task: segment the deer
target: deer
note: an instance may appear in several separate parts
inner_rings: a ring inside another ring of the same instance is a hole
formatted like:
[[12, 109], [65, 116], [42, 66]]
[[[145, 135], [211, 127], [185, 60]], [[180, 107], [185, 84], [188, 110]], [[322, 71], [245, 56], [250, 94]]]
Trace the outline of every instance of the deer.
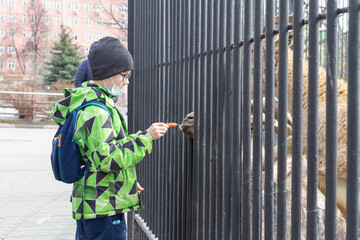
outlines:
[[[337, 154], [337, 197], [336, 195], [337, 206], [345, 219], [346, 219], [346, 198], [347, 158], [347, 104], [348, 90], [347, 83], [342, 79], [338, 79], [337, 86], [337, 99], [338, 103], [337, 110]], [[318, 68], [318, 94], [319, 98], [318, 113], [318, 189], [325, 195], [325, 175], [326, 131], [326, 69], [320, 66]], [[307, 122], [308, 112], [308, 89], [309, 83], [308, 68], [308, 64], [307, 60], [303, 59], [303, 74], [302, 78], [303, 82], [302, 89], [302, 111], [303, 115], [302, 124], [302, 129], [306, 132], [308, 124]], [[293, 52], [291, 48], [292, 41], [290, 40], [288, 48], [288, 112], [293, 113], [293, 100], [292, 96], [293, 88]], [[279, 70], [279, 38], [275, 38], [275, 94], [277, 94], [279, 90]], [[302, 133], [302, 155], [306, 157], [307, 149], [307, 133]], [[287, 139], [287, 153], [292, 154], [292, 136], [290, 135]], [[274, 153], [274, 162], [277, 162], [277, 147], [275, 147]], [[292, 31], [289, 31], [289, 38], [292, 39]], [[278, 18], [274, 23], [279, 23]], [[264, 88], [262, 92], [266, 92]]]
[[[318, 197], [318, 203], [319, 225], [319, 231], [318, 235], [320, 239], [324, 239], [325, 233], [324, 222], [325, 224], [325, 196], [319, 189], [317, 193]], [[186, 135], [194, 139], [194, 112], [188, 113], [179, 126], [180, 130]], [[338, 230], [338, 239], [345, 240], [346, 227], [346, 223], [338, 207], [336, 210]], [[287, 201], [287, 206], [286, 210], [287, 214], [287, 233], [289, 234], [291, 231], [290, 222], [291, 224], [291, 196], [292, 195], [288, 194]], [[291, 166], [291, 157], [289, 154], [288, 159], [287, 170], [287, 189], [291, 189], [291, 181], [292, 177]], [[304, 198], [302, 198], [301, 205], [301, 222], [304, 224], [306, 221], [307, 204]], [[305, 196], [307, 195], [307, 176], [305, 171], [302, 176], [301, 186], [302, 190], [302, 195]], [[275, 190], [278, 182], [277, 175], [277, 164], [274, 163], [274, 186]], [[303, 171], [306, 170], [307, 166], [306, 156], [302, 156], [302, 167]], [[274, 119], [274, 131], [276, 132], [278, 128], [278, 123], [276, 119]], [[303, 229], [301, 239], [306, 239], [306, 231]], [[265, 114], [263, 113], [263, 131], [265, 124]], [[262, 161], [264, 161], [264, 149], [262, 149]], [[253, 123], [253, 115], [251, 115], [251, 126]], [[291, 122], [291, 117], [289, 117], [287, 122]], [[288, 131], [291, 131], [291, 126], [288, 126]], [[275, 96], [275, 102], [278, 101]], [[251, 106], [253, 106], [253, 102], [251, 102]], [[252, 133], [251, 135], [251, 142], [252, 140]], [[263, 170], [263, 176], [265, 173]], [[262, 178], [264, 181], [264, 176]]]

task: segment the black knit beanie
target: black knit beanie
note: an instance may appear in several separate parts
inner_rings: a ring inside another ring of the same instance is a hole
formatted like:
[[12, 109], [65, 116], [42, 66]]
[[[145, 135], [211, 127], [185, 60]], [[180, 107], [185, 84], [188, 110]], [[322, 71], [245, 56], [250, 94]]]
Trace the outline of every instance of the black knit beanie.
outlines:
[[91, 46], [89, 52], [88, 59], [92, 74], [92, 80], [102, 80], [123, 72], [125, 72], [129, 70], [133, 70], [133, 61], [132, 57], [130, 53], [121, 43], [119, 39], [112, 37], [109, 36], [102, 38], [98, 41], [94, 42]]

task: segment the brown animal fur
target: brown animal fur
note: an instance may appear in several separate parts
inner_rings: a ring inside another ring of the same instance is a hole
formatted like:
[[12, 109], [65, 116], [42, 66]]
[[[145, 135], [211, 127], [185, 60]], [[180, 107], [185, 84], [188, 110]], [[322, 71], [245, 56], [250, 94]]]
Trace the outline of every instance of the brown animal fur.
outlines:
[[[347, 160], [347, 94], [347, 84], [343, 79], [338, 79], [337, 86], [337, 100], [338, 104], [337, 109], [337, 187], [337, 205], [344, 217], [346, 215], [346, 194]], [[325, 195], [325, 165], [326, 135], [326, 69], [320, 66], [319, 67], [318, 83], [319, 91], [319, 102], [318, 109], [319, 113], [318, 118], [318, 140], [319, 144], [318, 159], [318, 170], [319, 178], [318, 187]], [[303, 117], [302, 124], [303, 133], [302, 137], [303, 155], [307, 154], [307, 136], [308, 100], [308, 62], [303, 60], [303, 65], [302, 106]], [[288, 109], [291, 114], [293, 111], [293, 101], [292, 97], [293, 89], [293, 51], [288, 47]], [[275, 42], [276, 49], [275, 56], [275, 94], [278, 93], [279, 56], [278, 47], [278, 38]], [[292, 145], [291, 137], [288, 138], [288, 153], [291, 153]], [[275, 162], [277, 159], [275, 155]]]

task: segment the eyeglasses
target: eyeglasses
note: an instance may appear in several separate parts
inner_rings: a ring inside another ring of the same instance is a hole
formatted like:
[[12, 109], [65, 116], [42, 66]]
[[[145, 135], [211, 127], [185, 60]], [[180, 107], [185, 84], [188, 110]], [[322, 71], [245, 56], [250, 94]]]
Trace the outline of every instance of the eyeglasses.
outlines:
[[119, 74], [123, 76], [123, 77], [122, 81], [127, 84], [129, 83], [129, 79], [132, 73], [133, 72], [129, 72], [124, 74], [122, 73]]

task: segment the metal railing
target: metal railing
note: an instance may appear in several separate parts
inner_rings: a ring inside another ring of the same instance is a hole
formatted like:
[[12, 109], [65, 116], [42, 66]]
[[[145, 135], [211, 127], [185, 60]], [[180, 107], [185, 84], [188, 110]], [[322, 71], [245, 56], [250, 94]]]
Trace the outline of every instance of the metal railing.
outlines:
[[[327, 0], [326, 12], [320, 11], [319, 0], [311, 0], [305, 9], [303, 0], [286, 1], [198, 0], [136, 0], [129, 2], [129, 48], [135, 60], [135, 69], [129, 88], [129, 132], [145, 129], [153, 122], [179, 122], [191, 111], [195, 111], [195, 136], [193, 140], [172, 129], [164, 137], [154, 143], [152, 154], [138, 165], [138, 179], [145, 190], [141, 194], [145, 209], [138, 213], [142, 221], [130, 213], [128, 219], [129, 239], [199, 239], [345, 239], [357, 239], [359, 222], [359, 175], [359, 59], [360, 0], [349, 1], [349, 7], [339, 6], [335, 0]], [[345, 125], [347, 141], [347, 179], [346, 230], [341, 224], [344, 219], [338, 208], [337, 190], [338, 159], [345, 151], [339, 152], [338, 143], [345, 135], [337, 136]], [[338, 56], [338, 16], [349, 18], [348, 37], [342, 39], [342, 47], [347, 46], [346, 60], [348, 83], [339, 79]], [[326, 75], [318, 77], [325, 72], [319, 63], [320, 53], [320, 21], [326, 20]], [[339, 129], [337, 116], [343, 107], [346, 94], [347, 104], [347, 119]], [[318, 186], [319, 181], [326, 182], [326, 193], [322, 199]], [[288, 134], [288, 111], [292, 117], [292, 132]], [[275, 15], [279, 15], [279, 25], [275, 27]], [[319, 178], [326, 162], [326, 174]], [[289, 12], [293, 13], [293, 23], [289, 22]], [[326, 84], [319, 87], [320, 79]], [[306, 176], [306, 186], [301, 185]], [[347, 86], [339, 90], [337, 85]], [[307, 45], [304, 56], [305, 37]], [[276, 154], [278, 161], [273, 163]], [[290, 167], [291, 177], [287, 176]]]
[[0, 119], [15, 120], [38, 121], [50, 121], [51, 118], [50, 113], [52, 105], [55, 101], [60, 99], [64, 95], [61, 93], [55, 93], [33, 92], [4, 91], [0, 91]]

